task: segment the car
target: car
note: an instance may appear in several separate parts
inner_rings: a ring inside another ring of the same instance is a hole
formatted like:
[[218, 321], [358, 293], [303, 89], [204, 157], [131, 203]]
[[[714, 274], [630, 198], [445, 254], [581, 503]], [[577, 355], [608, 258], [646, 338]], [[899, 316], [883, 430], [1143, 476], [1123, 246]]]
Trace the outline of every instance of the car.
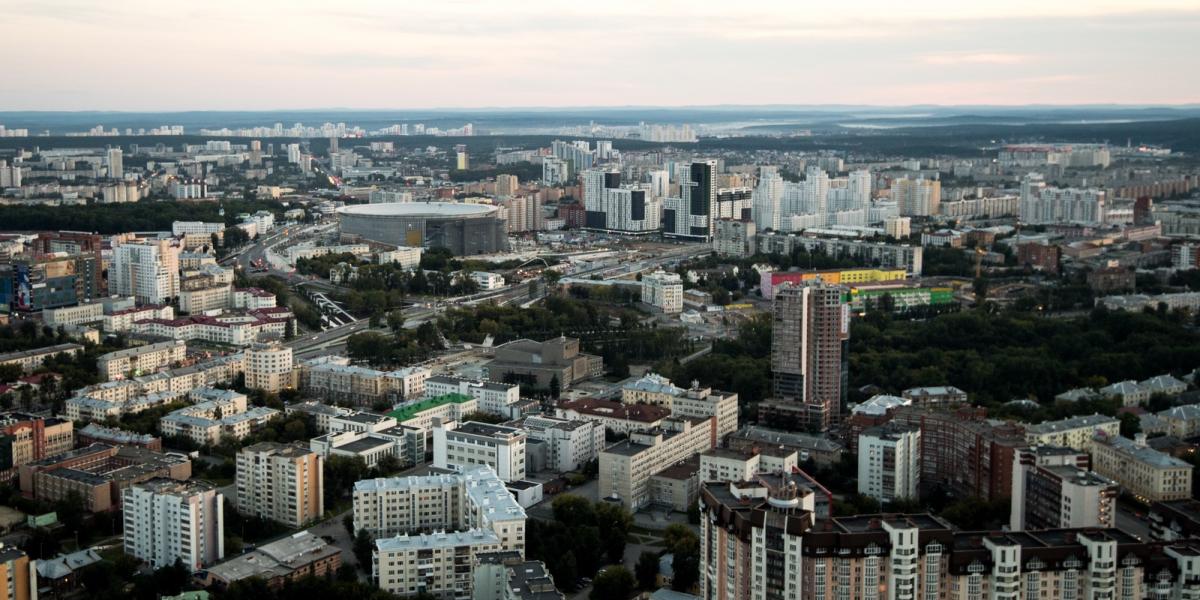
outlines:
[[319, 336], [317, 335], [313, 335], [315, 336], [312, 336], [311, 340], [315, 340], [318, 339]]

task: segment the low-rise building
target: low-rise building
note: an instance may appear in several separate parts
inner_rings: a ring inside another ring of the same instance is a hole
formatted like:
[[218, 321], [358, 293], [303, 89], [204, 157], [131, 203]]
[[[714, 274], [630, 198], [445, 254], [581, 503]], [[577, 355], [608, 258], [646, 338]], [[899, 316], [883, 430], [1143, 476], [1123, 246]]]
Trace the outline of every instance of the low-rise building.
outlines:
[[23, 465], [19, 469], [20, 490], [24, 495], [50, 503], [66, 499], [77, 493], [82, 500], [84, 509], [90, 512], [107, 512], [121, 507], [121, 490], [133, 484], [160, 477], [166, 477], [177, 480], [185, 480], [191, 477], [191, 462], [186, 456], [159, 453], [132, 446], [114, 446], [97, 443]]
[[100, 443], [117, 446], [125, 445], [142, 447], [152, 451], [162, 452], [162, 439], [150, 434], [142, 434], [117, 428], [107, 427], [94, 423], [89, 423], [77, 433], [78, 444], [84, 446], [96, 443]]
[[1123, 406], [1136, 406], [1148, 402], [1150, 398], [1151, 394], [1150, 390], [1144, 388], [1137, 382], [1133, 380], [1127, 380], [1114, 383], [1099, 389], [1099, 393], [1103, 396], [1120, 400]]
[[1083, 452], [1090, 452], [1093, 440], [1098, 432], [1110, 436], [1119, 436], [1120, 420], [1102, 414], [1095, 414], [1067, 418], [1056, 421], [1050, 421], [1025, 426], [1026, 442], [1032, 446], [1057, 446], [1070, 448]]
[[246, 349], [245, 385], [252, 389], [259, 389], [272, 393], [277, 393], [285, 389], [296, 387], [296, 372], [293, 365], [293, 352], [291, 348], [277, 343], [270, 344], [253, 344]]
[[208, 568], [202, 579], [205, 586], [214, 586], [218, 589], [226, 589], [235, 582], [256, 578], [264, 580], [269, 588], [277, 590], [290, 582], [296, 582], [307, 577], [325, 577], [334, 574], [342, 564], [341, 549], [309, 531], [305, 530], [261, 546], [232, 559]]
[[599, 487], [601, 498], [610, 498], [631, 510], [637, 510], [651, 502], [649, 480], [653, 475], [666, 468], [679, 463], [694, 455], [716, 447], [716, 418], [705, 419], [664, 419], [658, 427], [630, 432], [629, 438], [605, 449], [600, 455]]
[[154, 569], [175, 565], [177, 560], [192, 572], [218, 562], [224, 556], [223, 511], [223, 495], [210, 483], [199, 481], [178, 481], [160, 478], [132, 485], [123, 491], [123, 545], [125, 553], [145, 562]]
[[235, 391], [209, 388], [198, 388], [189, 395], [196, 403], [168, 413], [159, 420], [163, 436], [185, 438], [200, 446], [213, 446], [228, 438], [236, 440], [243, 439], [278, 415], [280, 411], [268, 407], [248, 406], [246, 396]]
[[1194, 437], [1200, 434], [1200, 404], [1189, 404], [1170, 408], [1155, 414], [1164, 423], [1164, 433], [1183, 439]]
[[441, 375], [428, 377], [425, 382], [425, 392], [428, 397], [437, 397], [452, 394], [468, 396], [478, 401], [478, 410], [487, 413], [512, 419], [521, 416], [513, 413], [513, 407], [520, 402], [520, 385], [489, 381], [465, 379]]
[[561, 400], [555, 409], [555, 417], [569, 421], [584, 420], [596, 422], [608, 430], [618, 434], [628, 434], [634, 431], [659, 427], [663, 420], [670, 416], [670, 410], [662, 407], [645, 404], [626, 404], [616, 401], [593, 398], [581, 398], [576, 400]]
[[77, 355], [85, 349], [81, 344], [67, 343], [29, 350], [0, 354], [0, 365], [15, 365], [20, 367], [26, 372], [30, 372], [42, 366], [46, 359], [60, 354]]
[[911, 400], [912, 404], [918, 406], [928, 406], [966, 403], [969, 399], [966, 392], [954, 386], [933, 386], [931, 387], [917, 387], [904, 390], [901, 394], [903, 398]]
[[782, 431], [754, 425], [747, 425], [728, 437], [726, 442], [730, 448], [739, 450], [765, 453], [779, 450], [794, 451], [800, 463], [812, 460], [816, 465], [827, 468], [838, 464], [846, 449], [838, 442], [822, 436], [803, 433]]
[[681, 278], [678, 274], [659, 270], [642, 276], [641, 299], [644, 304], [661, 313], [672, 314], [681, 312], [683, 307], [683, 286]]
[[52, 417], [46, 417], [16, 412], [0, 413], [0, 480], [7, 481], [14, 477], [19, 466], [67, 452], [75, 446], [74, 429], [72, 420]]
[[478, 286], [480, 290], [489, 291], [501, 289], [506, 285], [503, 274], [480, 271], [472, 271], [469, 276]]
[[119, 379], [128, 376], [140, 376], [168, 368], [183, 361], [186, 356], [186, 346], [183, 340], [168, 341], [129, 348], [104, 354], [97, 358], [97, 369], [103, 380], [108, 381]]
[[1179, 500], [1192, 497], [1193, 466], [1182, 460], [1148, 447], [1143, 434], [1139, 434], [1136, 441], [1116, 435], [1097, 434], [1095, 441], [1091, 446], [1092, 464], [1096, 473], [1115, 481], [1130, 493], [1145, 502]]
[[526, 561], [521, 553], [513, 551], [502, 551], [489, 553], [477, 553], [472, 568], [472, 600], [563, 600], [564, 596], [557, 589], [544, 563], [540, 561]]
[[425, 383], [431, 372], [425, 367], [409, 367], [394, 371], [381, 371], [349, 364], [349, 359], [342, 357], [323, 357], [301, 363], [299, 380], [300, 388], [305, 394], [331, 402], [345, 403], [360, 406], [370, 406], [383, 402], [395, 404], [404, 401], [412, 401], [426, 394]]
[[648, 404], [667, 408], [674, 417], [695, 417], [699, 418], [716, 417], [718, 422], [718, 437], [722, 438], [738, 429], [738, 397], [736, 393], [718, 391], [708, 387], [701, 387], [697, 381], [693, 381], [691, 387], [685, 390], [675, 386], [666, 378], [653, 373], [647, 373], [643, 377], [623, 385], [621, 391], [621, 401], [626, 404]]

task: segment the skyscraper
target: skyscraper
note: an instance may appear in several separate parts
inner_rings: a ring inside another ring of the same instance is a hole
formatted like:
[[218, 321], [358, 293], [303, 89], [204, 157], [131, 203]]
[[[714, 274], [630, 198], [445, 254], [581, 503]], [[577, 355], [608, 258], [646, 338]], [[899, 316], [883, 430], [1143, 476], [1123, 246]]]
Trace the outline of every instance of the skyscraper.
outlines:
[[664, 202], [663, 223], [664, 236], [710, 242], [714, 233], [714, 225], [712, 216], [716, 211], [717, 196], [716, 181], [717, 160], [712, 160], [692, 162], [686, 172], [686, 178], [681, 183], [681, 198], [669, 198]]
[[760, 179], [754, 193], [754, 220], [756, 227], [760, 230], [770, 229], [776, 231], [780, 230], [781, 209], [784, 181], [774, 166], [762, 166], [760, 170]]
[[118, 148], [112, 148], [107, 151], [108, 174], [111, 179], [122, 179], [124, 174], [123, 167], [123, 152]]
[[772, 352], [773, 400], [760, 405], [759, 421], [770, 425], [788, 429], [827, 430], [838, 421], [842, 406], [846, 375], [846, 345], [849, 339], [848, 306], [842, 299], [842, 288], [816, 280], [798, 284], [786, 283], [776, 289], [772, 308], [773, 320]]

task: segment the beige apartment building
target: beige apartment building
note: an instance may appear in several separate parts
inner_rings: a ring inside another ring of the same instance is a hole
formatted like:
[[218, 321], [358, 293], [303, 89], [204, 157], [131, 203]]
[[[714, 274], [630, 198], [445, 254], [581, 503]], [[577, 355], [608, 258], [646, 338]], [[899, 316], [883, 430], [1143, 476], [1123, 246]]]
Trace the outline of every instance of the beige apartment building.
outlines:
[[186, 344], [182, 339], [134, 347], [105, 354], [97, 358], [97, 368], [101, 377], [108, 381], [118, 379], [130, 374], [137, 376], [152, 373], [161, 369], [169, 368], [174, 364], [183, 361], [186, 355]]
[[1097, 433], [1102, 433], [1108, 436], [1119, 436], [1120, 420], [1105, 415], [1093, 414], [1025, 426], [1027, 444], [1034, 446], [1054, 446], [1065, 447], [1084, 452], [1090, 452], [1093, 440]]
[[252, 389], [261, 389], [268, 392], [277, 393], [284, 389], [296, 387], [296, 378], [293, 363], [293, 352], [291, 348], [277, 343], [271, 344], [253, 344], [245, 352], [246, 358], [245, 385]]
[[237, 507], [240, 514], [270, 519], [292, 527], [300, 527], [319, 518], [323, 513], [323, 458], [303, 446], [266, 442], [261, 442], [242, 449], [238, 454], [236, 468]]
[[1117, 482], [1126, 490], [1145, 502], [1179, 500], [1191, 498], [1193, 468], [1191, 464], [1146, 446], [1144, 434], [1138, 434], [1137, 441], [1119, 436], [1097, 435], [1091, 447], [1092, 469], [1097, 473]]
[[697, 454], [710, 450], [716, 445], [716, 419], [711, 417], [706, 419], [687, 419], [675, 418], [663, 419], [659, 427], [631, 432], [628, 439], [611, 446], [599, 455], [599, 491], [601, 497], [614, 499], [630, 510], [637, 510], [650, 503], [651, 497], [649, 482], [652, 476]]

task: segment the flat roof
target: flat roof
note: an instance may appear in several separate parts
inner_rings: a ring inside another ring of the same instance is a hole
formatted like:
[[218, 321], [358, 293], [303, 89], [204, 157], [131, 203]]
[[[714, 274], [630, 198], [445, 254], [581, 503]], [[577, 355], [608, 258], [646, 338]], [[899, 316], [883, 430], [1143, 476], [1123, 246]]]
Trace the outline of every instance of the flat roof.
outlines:
[[421, 400], [416, 403], [402, 407], [387, 413], [387, 416], [393, 417], [399, 422], [404, 422], [427, 410], [451, 403], [459, 404], [473, 400], [471, 397], [461, 394], [452, 393]]
[[477, 204], [442, 202], [402, 202], [400, 203], [380, 203], [345, 206], [337, 209], [338, 214], [384, 217], [389, 216], [412, 217], [444, 217], [483, 216], [498, 213], [498, 207], [484, 204]]

